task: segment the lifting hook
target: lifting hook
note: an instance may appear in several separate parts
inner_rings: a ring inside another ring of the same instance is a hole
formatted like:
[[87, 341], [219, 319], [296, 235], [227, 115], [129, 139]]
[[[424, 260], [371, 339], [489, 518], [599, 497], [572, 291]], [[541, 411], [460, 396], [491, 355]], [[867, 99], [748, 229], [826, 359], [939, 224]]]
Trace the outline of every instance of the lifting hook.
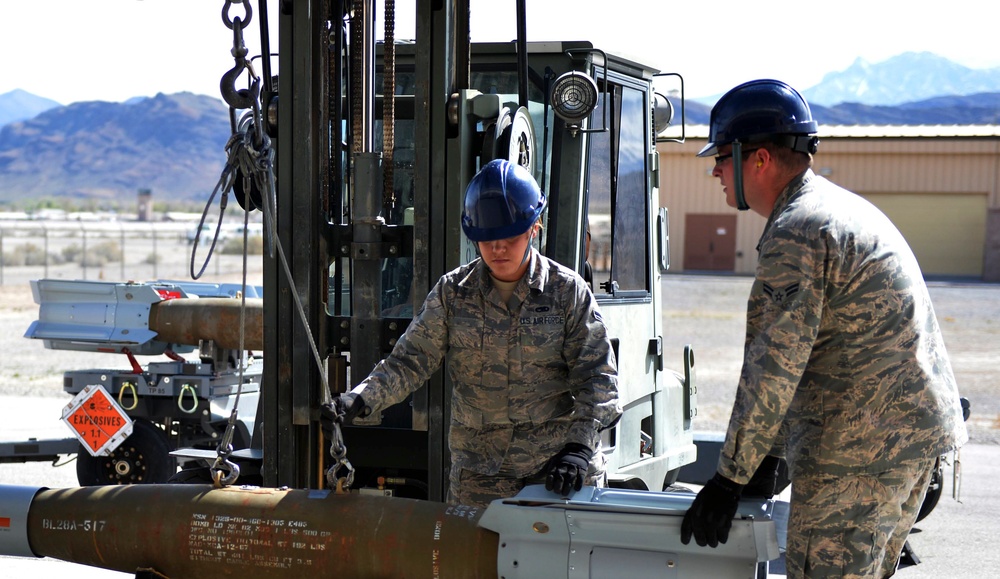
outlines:
[[235, 61], [235, 66], [223, 75], [220, 84], [220, 91], [225, 102], [234, 109], [251, 109], [257, 100], [260, 85], [254, 81], [250, 90], [244, 89], [236, 90], [236, 81], [245, 69], [255, 78], [254, 72], [250, 63], [246, 58], [248, 51], [243, 39], [243, 30], [250, 22], [252, 15], [252, 10], [249, 0], [243, 0], [242, 3], [246, 12], [244, 18], [237, 17], [231, 20], [228, 13], [233, 0], [227, 0], [222, 11], [223, 20], [226, 26], [233, 30], [233, 46], [231, 53]]

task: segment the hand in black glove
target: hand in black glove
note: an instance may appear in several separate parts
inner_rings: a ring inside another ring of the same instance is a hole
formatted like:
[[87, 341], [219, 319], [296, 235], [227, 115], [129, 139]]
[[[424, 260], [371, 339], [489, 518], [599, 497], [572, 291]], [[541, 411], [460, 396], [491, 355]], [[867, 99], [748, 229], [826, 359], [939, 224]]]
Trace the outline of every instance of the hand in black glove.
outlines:
[[545, 488], [565, 496], [569, 494], [571, 489], [578, 491], [582, 488], [593, 453], [589, 447], [578, 443], [568, 443], [563, 449], [548, 462], [545, 468], [546, 474]]
[[698, 494], [683, 519], [681, 530], [681, 540], [684, 545], [689, 544], [692, 534], [699, 546], [709, 545], [714, 548], [727, 542], [732, 520], [736, 513], [741, 492], [742, 486], [717, 473]]
[[368, 416], [371, 412], [371, 408], [367, 406], [359, 394], [349, 392], [335, 396], [332, 402], [321, 406], [321, 426], [328, 439], [332, 437], [334, 423], [339, 423], [347, 425], [351, 424], [355, 418]]
[[776, 494], [778, 481], [778, 475], [780, 460], [778, 457], [767, 455], [762, 461], [750, 480], [743, 488], [741, 496], [745, 498], [757, 498], [770, 499]]

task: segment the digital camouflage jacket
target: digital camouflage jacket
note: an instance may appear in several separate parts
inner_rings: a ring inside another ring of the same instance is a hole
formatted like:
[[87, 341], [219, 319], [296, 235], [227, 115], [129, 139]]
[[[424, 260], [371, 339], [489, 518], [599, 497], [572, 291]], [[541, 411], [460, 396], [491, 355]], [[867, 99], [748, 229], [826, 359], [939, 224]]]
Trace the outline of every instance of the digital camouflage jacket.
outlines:
[[453, 468], [462, 468], [484, 474], [498, 474], [502, 465], [507, 476], [526, 477], [536, 474], [567, 442], [577, 442], [596, 450], [599, 445], [599, 429], [610, 424], [620, 413], [616, 382], [616, 364], [607, 332], [591, 290], [578, 274], [532, 250], [528, 272], [516, 286], [508, 304], [503, 302], [480, 258], [443, 275], [426, 298], [416, 317], [390, 353], [355, 390], [375, 412], [399, 402], [419, 387], [447, 360], [447, 372], [452, 384], [449, 442]]
[[719, 473], [737, 482], [746, 483], [765, 454], [786, 454], [793, 474], [858, 474], [883, 472], [900, 462], [939, 455], [967, 441], [955, 379], [921, 271], [907, 243], [888, 218], [865, 199], [807, 171], [791, 182], [777, 199], [758, 246], [758, 265], [748, 304], [744, 361], [730, 424], [719, 463]]

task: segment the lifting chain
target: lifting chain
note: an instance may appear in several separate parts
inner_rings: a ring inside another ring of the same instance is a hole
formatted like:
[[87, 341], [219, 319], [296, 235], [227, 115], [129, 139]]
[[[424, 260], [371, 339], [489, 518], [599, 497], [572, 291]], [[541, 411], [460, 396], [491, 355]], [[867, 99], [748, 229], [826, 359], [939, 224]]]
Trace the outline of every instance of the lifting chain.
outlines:
[[349, 67], [351, 93], [350, 97], [351, 103], [352, 125], [351, 129], [352, 141], [351, 154], [355, 155], [365, 151], [364, 126], [365, 121], [364, 108], [364, 102], [363, 77], [365, 69], [364, 52], [356, 48], [364, 46], [364, 21], [365, 15], [364, 8], [365, 4], [364, 0], [353, 0], [350, 23], [350, 62]]
[[395, 48], [395, 0], [385, 0], [384, 7], [384, 33], [383, 56], [384, 65], [383, 84], [383, 200], [384, 208], [387, 216], [395, 208], [397, 201], [395, 192], [394, 175], [394, 163], [395, 89], [396, 71]]

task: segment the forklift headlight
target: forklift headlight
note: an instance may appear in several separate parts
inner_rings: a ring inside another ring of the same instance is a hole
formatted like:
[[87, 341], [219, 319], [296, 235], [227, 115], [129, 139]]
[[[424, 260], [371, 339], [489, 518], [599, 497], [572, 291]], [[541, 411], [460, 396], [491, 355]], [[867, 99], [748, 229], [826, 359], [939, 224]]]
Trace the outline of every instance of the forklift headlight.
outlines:
[[558, 77], [552, 86], [551, 103], [554, 114], [570, 125], [579, 125], [596, 108], [598, 99], [598, 91], [596, 83], [589, 75], [576, 71], [570, 71]]

